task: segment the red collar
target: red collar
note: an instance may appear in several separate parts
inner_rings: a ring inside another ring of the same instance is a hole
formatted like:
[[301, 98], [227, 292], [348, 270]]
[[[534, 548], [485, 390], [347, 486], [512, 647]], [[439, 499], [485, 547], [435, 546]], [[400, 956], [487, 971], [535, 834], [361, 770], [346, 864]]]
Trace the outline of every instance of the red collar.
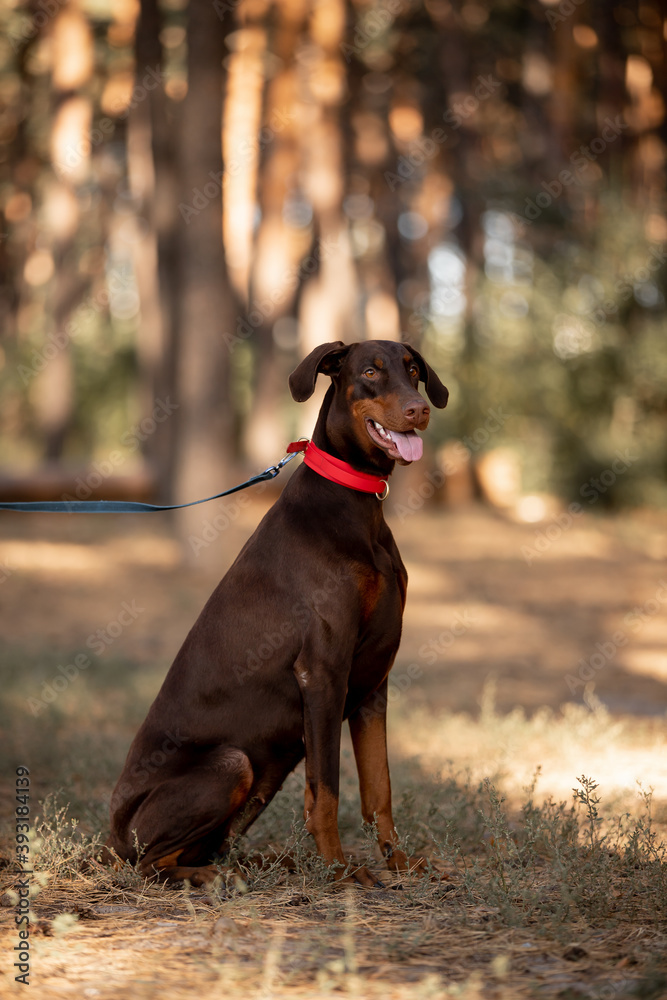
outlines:
[[350, 464], [331, 455], [321, 449], [311, 441], [302, 440], [290, 443], [287, 449], [287, 454], [304, 451], [304, 463], [320, 475], [333, 482], [359, 491], [376, 494], [378, 498], [384, 500], [390, 491], [387, 481], [380, 477], [355, 470]]

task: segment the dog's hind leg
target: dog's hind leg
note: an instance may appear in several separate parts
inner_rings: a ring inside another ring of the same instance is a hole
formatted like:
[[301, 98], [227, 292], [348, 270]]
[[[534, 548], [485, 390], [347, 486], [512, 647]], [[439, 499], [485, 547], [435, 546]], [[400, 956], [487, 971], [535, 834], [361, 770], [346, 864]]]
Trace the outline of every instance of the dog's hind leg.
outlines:
[[250, 760], [242, 750], [232, 747], [221, 747], [206, 752], [198, 762], [176, 774], [172, 773], [152, 789], [143, 800], [127, 825], [127, 832], [134, 842], [146, 850], [140, 861], [140, 871], [146, 876], [157, 875], [168, 881], [190, 880], [193, 885], [201, 885], [212, 881], [220, 872], [212, 865], [208, 864], [238, 811], [244, 806], [253, 783], [254, 775]]

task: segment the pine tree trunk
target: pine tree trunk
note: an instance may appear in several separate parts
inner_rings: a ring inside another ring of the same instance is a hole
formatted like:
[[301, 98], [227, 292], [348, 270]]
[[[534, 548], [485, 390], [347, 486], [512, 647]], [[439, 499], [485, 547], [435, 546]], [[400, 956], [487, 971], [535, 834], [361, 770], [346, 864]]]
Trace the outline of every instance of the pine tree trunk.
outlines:
[[[168, 102], [161, 79], [135, 107], [129, 119], [127, 144], [130, 185], [137, 200], [142, 229], [137, 235], [134, 264], [141, 302], [141, 322], [138, 347], [141, 378], [141, 407], [143, 416], [149, 415], [157, 405], [167, 408], [176, 395], [176, 341], [179, 311], [179, 235], [177, 142], [168, 118]], [[145, 455], [154, 476], [159, 502], [172, 503], [178, 417], [178, 409], [172, 417], [158, 424], [144, 444]], [[148, 72], [160, 73], [163, 54], [159, 36], [164, 20], [156, 0], [142, 0], [136, 31], [136, 77], [138, 85]]]
[[[91, 102], [85, 91], [93, 71], [93, 40], [89, 22], [78, 8], [68, 4], [55, 18], [52, 33], [53, 62], [52, 67], [53, 120], [50, 139], [51, 163], [55, 179], [47, 189], [45, 209], [51, 221], [50, 231], [54, 273], [49, 296], [53, 332], [61, 333], [86, 291], [86, 282], [79, 276], [76, 243], [80, 214], [77, 197], [82, 186], [88, 181], [90, 157]], [[40, 372], [35, 381], [35, 409], [44, 440], [44, 458], [51, 463], [61, 460], [74, 409], [74, 386], [73, 363], [68, 339], [64, 345]], [[49, 212], [49, 202], [58, 207]]]
[[[236, 309], [227, 274], [222, 237], [222, 118], [225, 46], [225, 36], [235, 28], [231, 17], [219, 18], [210, 0], [190, 0], [187, 34], [188, 54], [188, 92], [184, 102], [180, 133], [181, 213], [184, 217], [181, 233], [180, 329], [178, 336], [178, 445], [174, 482], [174, 496], [183, 501], [217, 492], [230, 484], [234, 474], [230, 467], [232, 456], [233, 410], [229, 386], [230, 352], [225, 337], [235, 331]], [[177, 522], [184, 541], [200, 536], [206, 515], [199, 507], [179, 512]], [[192, 543], [185, 550], [192, 555]]]

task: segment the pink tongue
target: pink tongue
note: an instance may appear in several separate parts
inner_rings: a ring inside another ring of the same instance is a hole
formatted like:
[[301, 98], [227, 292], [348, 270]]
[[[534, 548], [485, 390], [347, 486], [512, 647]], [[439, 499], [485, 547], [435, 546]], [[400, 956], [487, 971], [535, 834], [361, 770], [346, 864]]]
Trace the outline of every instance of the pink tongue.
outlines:
[[410, 462], [418, 460], [422, 457], [423, 451], [423, 440], [413, 431], [403, 433], [392, 430], [389, 433], [401, 456], [404, 460]]

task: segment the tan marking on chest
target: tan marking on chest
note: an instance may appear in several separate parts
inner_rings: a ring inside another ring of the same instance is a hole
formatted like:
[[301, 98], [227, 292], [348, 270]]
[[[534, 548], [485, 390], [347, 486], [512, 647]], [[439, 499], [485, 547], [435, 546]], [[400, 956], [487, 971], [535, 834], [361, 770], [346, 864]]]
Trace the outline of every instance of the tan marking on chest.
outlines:
[[382, 576], [372, 571], [361, 569], [356, 573], [356, 579], [360, 601], [361, 616], [364, 621], [368, 621], [372, 616], [375, 611], [380, 599], [384, 592], [386, 584]]

